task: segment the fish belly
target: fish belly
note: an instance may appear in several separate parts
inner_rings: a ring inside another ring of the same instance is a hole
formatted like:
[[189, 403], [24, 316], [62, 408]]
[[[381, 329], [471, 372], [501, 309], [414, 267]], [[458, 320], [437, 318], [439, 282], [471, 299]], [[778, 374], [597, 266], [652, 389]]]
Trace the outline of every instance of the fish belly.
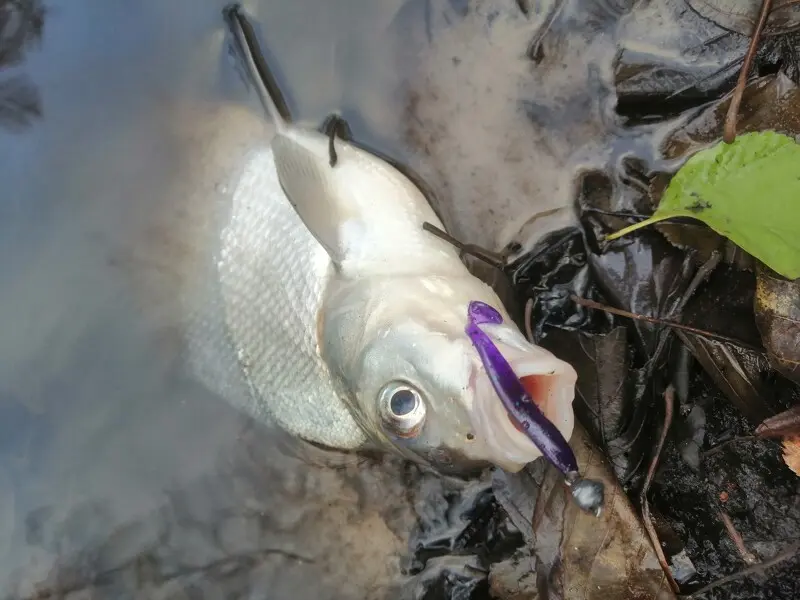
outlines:
[[321, 357], [318, 341], [318, 317], [333, 270], [329, 256], [306, 228], [286, 198], [279, 184], [271, 150], [266, 146], [252, 152], [232, 192], [230, 218], [222, 231], [217, 265], [221, 303], [227, 335], [249, 388], [249, 394], [233, 395], [235, 404], [257, 420], [273, 422], [292, 434], [313, 442], [342, 449], [355, 449], [365, 441], [365, 435], [334, 390], [327, 367]]

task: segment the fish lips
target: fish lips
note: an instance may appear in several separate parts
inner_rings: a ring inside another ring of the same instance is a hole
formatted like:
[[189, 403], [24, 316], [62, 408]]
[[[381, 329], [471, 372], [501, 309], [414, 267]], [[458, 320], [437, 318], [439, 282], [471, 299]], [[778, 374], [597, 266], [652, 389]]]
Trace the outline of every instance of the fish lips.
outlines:
[[[540, 410], [556, 427], [566, 440], [570, 439], [574, 426], [573, 404], [577, 374], [571, 365], [557, 358], [547, 350], [533, 344], [502, 341], [493, 336], [489, 326], [486, 331], [511, 366]], [[482, 442], [481, 452], [485, 454], [485, 459], [510, 472], [516, 472], [543, 455], [531, 439], [517, 427], [499, 398], [482, 364], [478, 361], [473, 370], [470, 386], [473, 394], [471, 416], [473, 427], [476, 433], [476, 442]]]

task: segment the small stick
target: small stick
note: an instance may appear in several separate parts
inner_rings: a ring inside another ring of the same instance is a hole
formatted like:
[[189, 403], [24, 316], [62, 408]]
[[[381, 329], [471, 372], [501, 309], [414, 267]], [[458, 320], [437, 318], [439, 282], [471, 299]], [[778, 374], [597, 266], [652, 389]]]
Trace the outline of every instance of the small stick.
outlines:
[[701, 453], [704, 457], [710, 456], [720, 451], [730, 445], [741, 442], [746, 441], [751, 441], [759, 439], [756, 435], [748, 435], [746, 436], [742, 436], [736, 437], [720, 443], [716, 445]]
[[738, 572], [721, 578], [688, 595], [681, 596], [681, 598], [688, 599], [692, 599], [720, 586], [750, 575], [761, 573], [767, 569], [789, 559], [795, 557], [800, 549], [800, 544], [794, 544], [769, 560], [753, 565]]
[[640, 493], [640, 501], [642, 508], [643, 523], [653, 546], [658, 559], [672, 590], [677, 595], [680, 591], [679, 586], [673, 577], [669, 566], [667, 562], [651, 517], [647, 497], [647, 493], [656, 471], [659, 459], [662, 452], [673, 415], [674, 395], [674, 388], [671, 383], [664, 393], [665, 410], [664, 421], [656, 451], [649, 467], [643, 487]]
[[723, 523], [731, 540], [734, 544], [741, 557], [749, 566], [757, 563], [757, 559], [745, 546], [742, 536], [736, 529], [728, 514], [723, 511], [719, 511], [719, 516]]
[[593, 308], [624, 317], [666, 326], [685, 331], [704, 337], [733, 344], [756, 352], [762, 353], [763, 349], [733, 337], [728, 336], [689, 326], [675, 321], [642, 315], [619, 309], [584, 298], [579, 297], [575, 295], [570, 295], [571, 299], [577, 304], [590, 308]]
[[725, 120], [723, 138], [724, 142], [728, 144], [732, 143], [736, 137], [736, 129], [738, 114], [744, 91], [761, 36], [763, 30], [771, 10], [772, 0], [762, 0], [761, 8], [758, 21], [751, 37], [750, 41], [738, 79]]
[[456, 238], [427, 221], [422, 224], [424, 230], [449, 243], [461, 252], [475, 257], [500, 270], [504, 270], [506, 265], [504, 257], [500, 254], [489, 251], [475, 244], [464, 244]]
[[531, 321], [534, 302], [533, 298], [528, 298], [524, 310], [524, 315], [525, 331], [527, 339], [530, 343], [534, 343], [534, 338], [532, 329], [532, 325]]

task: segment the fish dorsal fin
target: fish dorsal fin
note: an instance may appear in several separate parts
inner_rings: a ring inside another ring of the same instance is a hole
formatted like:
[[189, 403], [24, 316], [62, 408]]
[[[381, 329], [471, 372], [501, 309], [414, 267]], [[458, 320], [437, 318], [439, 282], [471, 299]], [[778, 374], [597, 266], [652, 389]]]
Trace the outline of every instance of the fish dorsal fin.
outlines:
[[327, 139], [317, 131], [293, 129], [285, 133], [278, 132], [273, 139], [272, 146], [279, 180], [286, 196], [305, 225], [326, 251], [334, 263], [338, 265], [344, 260], [347, 249], [341, 233], [342, 225], [349, 217], [347, 209], [342, 200], [337, 179], [330, 164], [326, 149]]

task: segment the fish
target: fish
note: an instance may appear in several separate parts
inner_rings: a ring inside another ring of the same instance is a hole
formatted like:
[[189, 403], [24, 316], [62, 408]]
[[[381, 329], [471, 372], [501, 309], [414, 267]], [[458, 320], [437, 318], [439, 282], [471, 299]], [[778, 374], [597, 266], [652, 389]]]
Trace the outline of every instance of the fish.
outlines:
[[[465, 332], [470, 301], [484, 302], [502, 313], [503, 323], [483, 327], [547, 417], [568, 441], [574, 427], [573, 403], [577, 376], [572, 366], [527, 340], [491, 287], [470, 273], [455, 247], [423, 229], [425, 223], [447, 230], [418, 185], [376, 153], [292, 120], [279, 89], [263, 83], [271, 77], [254, 41], [242, 31], [242, 22], [227, 12], [240, 58], [264, 106], [260, 114], [240, 106], [176, 108], [169, 126], [177, 139], [199, 139], [192, 164], [180, 165], [194, 178], [177, 177], [170, 198], [186, 197], [173, 216], [158, 215], [153, 241], [172, 245], [158, 251], [160, 281], [138, 287], [179, 291], [146, 303], [178, 306], [182, 355], [192, 376], [253, 422], [323, 448], [351, 452], [375, 451], [394, 454], [440, 473], [469, 474], [493, 465], [514, 473], [543, 454], [515, 424], [498, 397], [478, 355]], [[176, 315], [164, 314], [163, 321], [172, 325]], [[337, 156], [331, 166], [331, 142]]]

